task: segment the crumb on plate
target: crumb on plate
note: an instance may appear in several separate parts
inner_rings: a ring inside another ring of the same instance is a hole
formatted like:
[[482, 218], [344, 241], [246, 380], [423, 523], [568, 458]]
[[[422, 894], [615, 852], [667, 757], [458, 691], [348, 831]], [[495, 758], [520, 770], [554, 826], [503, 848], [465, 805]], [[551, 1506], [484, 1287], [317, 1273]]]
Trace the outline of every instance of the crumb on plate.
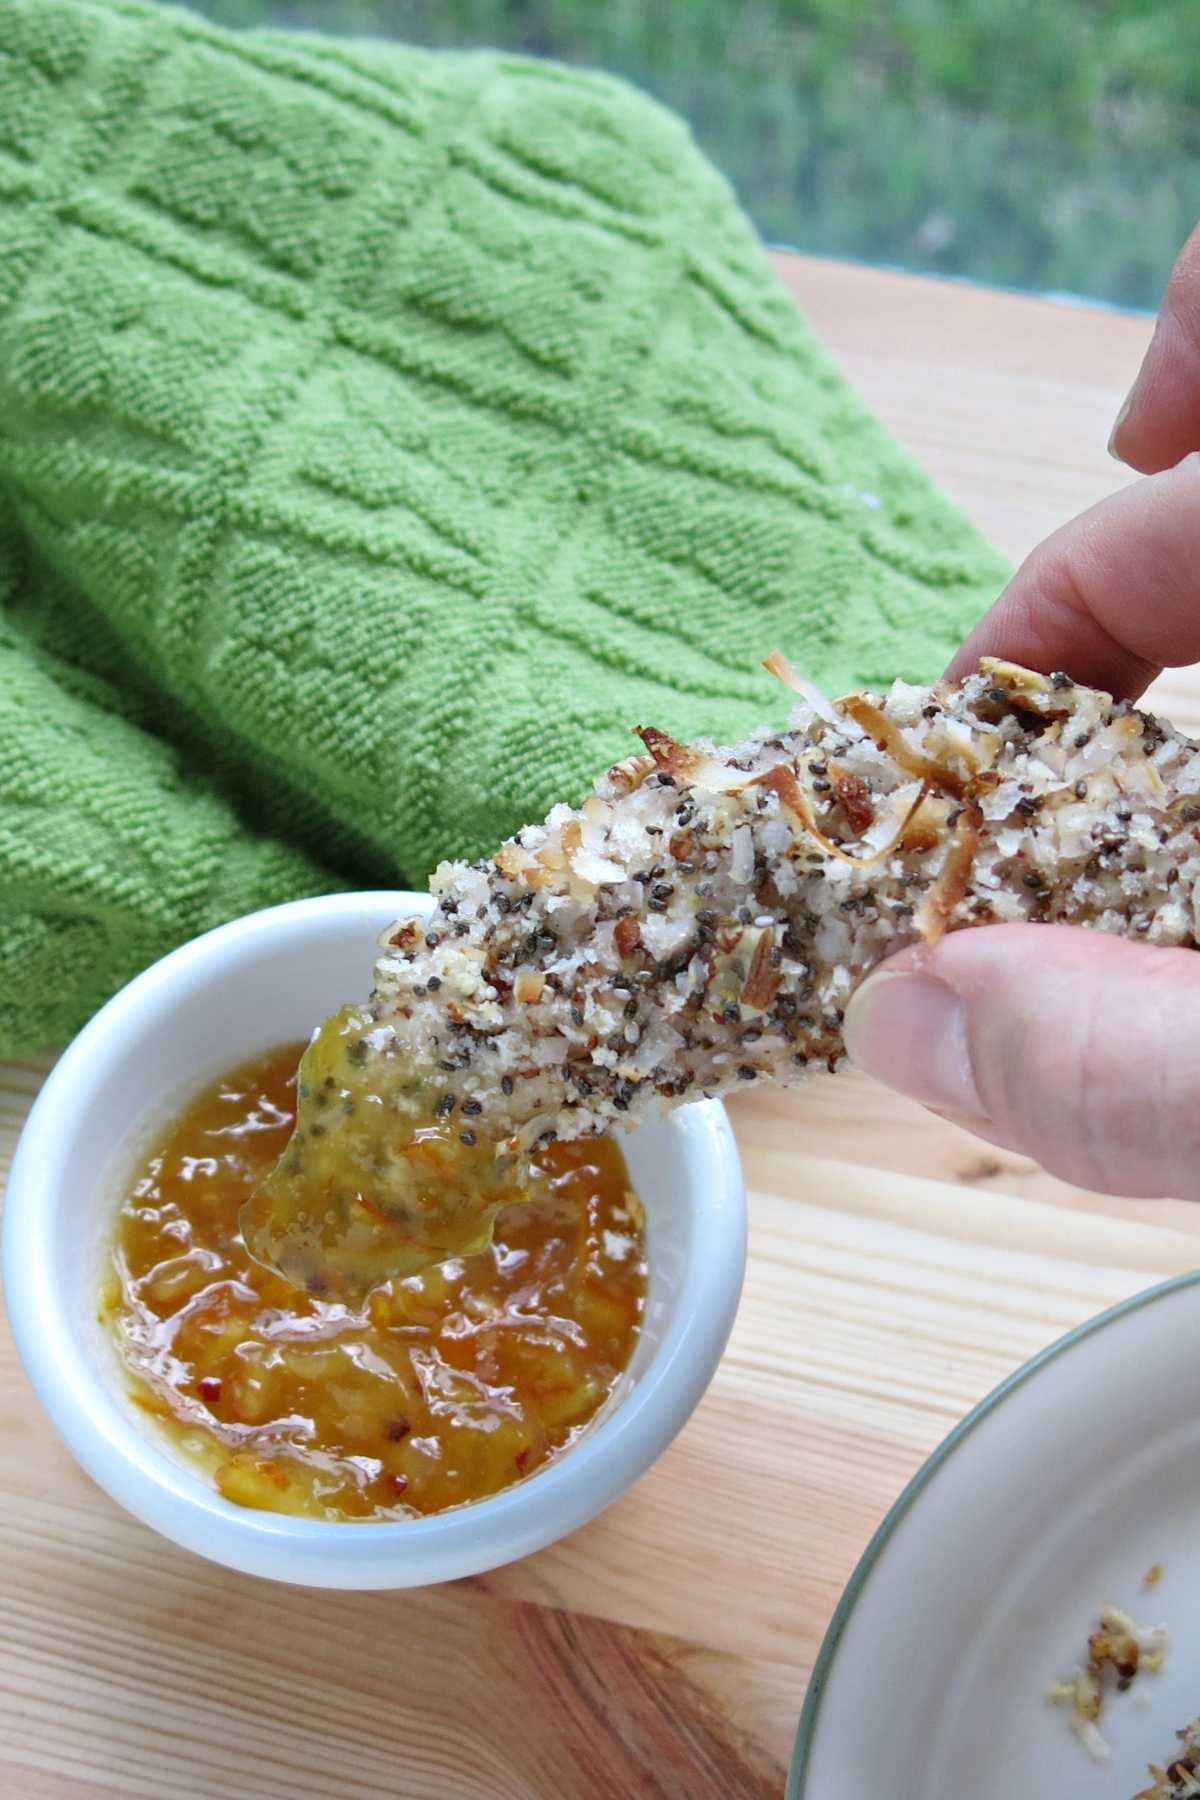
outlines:
[[1200, 1795], [1200, 1717], [1192, 1721], [1176, 1734], [1181, 1746], [1181, 1752], [1168, 1761], [1165, 1767], [1149, 1765], [1154, 1784], [1135, 1795], [1133, 1800], [1196, 1800]]
[[1052, 1704], [1072, 1708], [1071, 1724], [1088, 1754], [1099, 1763], [1109, 1760], [1109, 1745], [1098, 1727], [1109, 1692], [1126, 1692], [1140, 1673], [1157, 1674], [1163, 1666], [1169, 1642], [1166, 1626], [1142, 1627], [1115, 1606], [1109, 1605], [1102, 1610], [1098, 1627], [1088, 1637], [1086, 1663], [1077, 1667], [1070, 1678], [1053, 1683], [1046, 1694]]

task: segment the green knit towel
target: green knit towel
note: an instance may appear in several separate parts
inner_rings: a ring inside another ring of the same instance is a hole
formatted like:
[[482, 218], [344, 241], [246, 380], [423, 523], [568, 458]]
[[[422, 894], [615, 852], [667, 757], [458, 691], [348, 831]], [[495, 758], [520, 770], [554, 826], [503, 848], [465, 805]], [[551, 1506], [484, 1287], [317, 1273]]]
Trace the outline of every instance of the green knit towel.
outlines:
[[481, 853], [631, 749], [632, 724], [731, 738], [787, 709], [758, 660], [779, 643], [828, 686], [932, 676], [1003, 579], [1004, 566], [863, 409], [804, 327], [729, 192], [676, 119], [620, 82], [534, 61], [263, 33], [236, 35], [136, 0], [0, 0], [0, 1051], [12, 1054], [64, 1039], [120, 984], [175, 943], [242, 911], [335, 886], [419, 884], [441, 856]]

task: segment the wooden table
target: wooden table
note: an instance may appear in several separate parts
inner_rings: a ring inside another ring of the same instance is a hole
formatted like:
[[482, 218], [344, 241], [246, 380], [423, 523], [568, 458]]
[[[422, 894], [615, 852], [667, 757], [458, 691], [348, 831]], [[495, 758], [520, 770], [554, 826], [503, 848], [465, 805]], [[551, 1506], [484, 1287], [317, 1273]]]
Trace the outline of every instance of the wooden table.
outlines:
[[[745, 1296], [727, 1357], [693, 1421], [651, 1474], [593, 1525], [523, 1564], [441, 1590], [395, 1595], [324, 1595], [240, 1579], [174, 1549], [120, 1513], [73, 1464], [36, 1408], [6, 1340], [0, 1406], [0, 1790], [18, 1800], [82, 1800], [94, 1796], [484, 1800], [650, 1796], [696, 1800], [780, 1794], [808, 1673], [839, 1591], [888, 1503], [952, 1424], [1016, 1364], [1087, 1315], [1199, 1259], [1200, 1211], [1175, 1202], [1134, 1203], [1085, 1195], [848, 1076], [794, 1097], [762, 1092], [732, 1106], [751, 1192], [751, 1254]], [[778, 258], [786, 279], [848, 373], [893, 430], [1006, 551], [1018, 557], [1058, 522], [1129, 479], [1104, 453], [1106, 432], [1148, 336], [1147, 320], [795, 257]], [[8, 1152], [46, 1065], [0, 1068], [0, 1152]], [[1200, 729], [1200, 680], [1177, 674], [1161, 685], [1160, 701], [1185, 728]]]

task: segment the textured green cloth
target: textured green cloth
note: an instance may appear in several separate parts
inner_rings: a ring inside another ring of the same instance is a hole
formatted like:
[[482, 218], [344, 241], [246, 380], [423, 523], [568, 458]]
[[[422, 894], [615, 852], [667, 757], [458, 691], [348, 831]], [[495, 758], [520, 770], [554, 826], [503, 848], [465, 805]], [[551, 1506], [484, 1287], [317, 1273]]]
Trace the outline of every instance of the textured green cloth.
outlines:
[[169, 946], [240, 911], [336, 885], [419, 883], [441, 855], [481, 852], [629, 749], [632, 723], [727, 737], [787, 709], [758, 660], [778, 643], [828, 685], [932, 675], [1002, 580], [1003, 566], [865, 411], [812, 339], [721, 180], [674, 117], [617, 81], [530, 61], [265, 34], [237, 36], [134, 0], [0, 0], [0, 1051], [61, 1041], [116, 987]]

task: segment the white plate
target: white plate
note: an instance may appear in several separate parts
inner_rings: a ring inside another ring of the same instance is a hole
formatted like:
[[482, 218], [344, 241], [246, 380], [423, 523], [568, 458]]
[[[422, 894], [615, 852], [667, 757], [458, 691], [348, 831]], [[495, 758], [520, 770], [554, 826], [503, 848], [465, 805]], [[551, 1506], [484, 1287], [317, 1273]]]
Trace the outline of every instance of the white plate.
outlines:
[[[1198, 1272], [1150, 1289], [1082, 1326], [1014, 1374], [953, 1432], [901, 1496], [870, 1545], [843, 1596], [818, 1660], [802, 1714], [788, 1800], [1068, 1800], [1128, 1800], [1148, 1782], [1147, 1764], [1169, 1755], [1175, 1729], [1200, 1713], [1200, 1277]], [[1112, 1749], [1108, 1764], [1094, 1763], [1045, 1693], [1050, 1682], [1073, 1671], [1103, 1604], [1119, 1604], [1143, 1624], [1166, 1623], [1172, 1636], [1166, 1668], [1107, 1701], [1101, 1728]], [[1141, 1578], [1158, 1561], [1165, 1573], [1151, 1592]]]

